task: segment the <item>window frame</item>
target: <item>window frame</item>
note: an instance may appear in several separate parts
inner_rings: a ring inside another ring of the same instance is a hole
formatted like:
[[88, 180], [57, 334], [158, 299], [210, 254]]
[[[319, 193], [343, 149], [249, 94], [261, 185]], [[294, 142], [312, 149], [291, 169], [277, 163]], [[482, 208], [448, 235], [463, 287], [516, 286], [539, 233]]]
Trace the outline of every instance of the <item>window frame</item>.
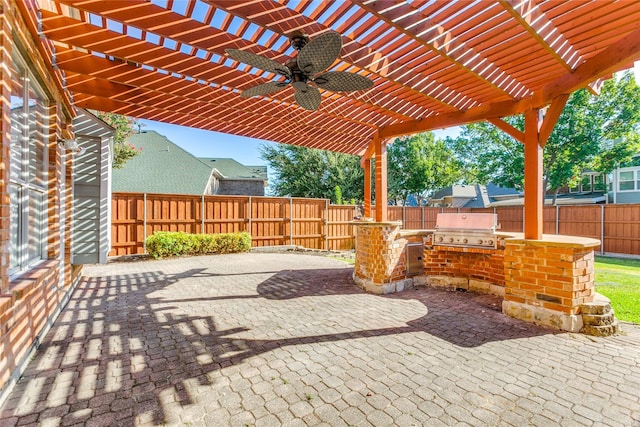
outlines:
[[[618, 169], [617, 174], [617, 191], [622, 193], [627, 192], [633, 192], [640, 191], [640, 168], [636, 167], [630, 167], [628, 168], [622, 168]], [[633, 189], [622, 189], [621, 186], [622, 183], [633, 183]], [[621, 177], [622, 173], [632, 173], [632, 179], [622, 180]]]
[[11, 280], [48, 258], [48, 213], [49, 143], [51, 112], [51, 103], [41, 85], [37, 82], [28, 66], [19, 53], [14, 51], [11, 69], [12, 79], [20, 82], [19, 93], [12, 90], [12, 98], [14, 93], [23, 99], [19, 114], [10, 114], [9, 125], [11, 129], [10, 148], [11, 155], [9, 160], [12, 165], [17, 161], [22, 163], [17, 167], [9, 168], [10, 224], [9, 236], [11, 248], [8, 273]]

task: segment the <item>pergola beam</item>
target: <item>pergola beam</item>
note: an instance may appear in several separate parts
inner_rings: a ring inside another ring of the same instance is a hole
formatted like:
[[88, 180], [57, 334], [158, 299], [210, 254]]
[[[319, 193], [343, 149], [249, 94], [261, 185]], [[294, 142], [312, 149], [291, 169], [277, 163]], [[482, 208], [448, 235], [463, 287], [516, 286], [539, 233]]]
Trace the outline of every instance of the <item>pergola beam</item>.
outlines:
[[374, 138], [373, 144], [375, 147], [375, 190], [376, 198], [375, 211], [376, 213], [375, 218], [377, 222], [387, 222], [387, 159], [386, 140], [376, 135]]
[[511, 125], [500, 118], [491, 118], [486, 121], [491, 123], [495, 126], [515, 139], [523, 144], [525, 136], [523, 132], [516, 128]]
[[554, 127], [558, 120], [569, 97], [569, 94], [563, 94], [555, 98], [552, 102], [545, 115], [539, 134], [539, 142], [542, 147], [545, 146], [548, 139], [552, 132]]
[[525, 239], [538, 240], [542, 239], [543, 229], [543, 215], [544, 193], [543, 166], [543, 148], [540, 143], [539, 136], [539, 130], [541, 125], [540, 114], [540, 110], [536, 109], [530, 109], [525, 114], [525, 125], [524, 156], [525, 162], [524, 169], [524, 235]]
[[364, 176], [364, 209], [363, 216], [367, 218], [371, 218], [371, 162], [370, 158], [363, 160]]
[[547, 106], [555, 99], [562, 95], [567, 95], [587, 85], [593, 81], [617, 71], [623, 66], [640, 59], [640, 30], [636, 30], [585, 62], [573, 72], [564, 75], [542, 88], [530, 97], [517, 101], [504, 101], [471, 108], [465, 111], [443, 114], [381, 127], [378, 132], [381, 138], [390, 138], [454, 126], [462, 125], [474, 122], [524, 113], [534, 108], [541, 108]]

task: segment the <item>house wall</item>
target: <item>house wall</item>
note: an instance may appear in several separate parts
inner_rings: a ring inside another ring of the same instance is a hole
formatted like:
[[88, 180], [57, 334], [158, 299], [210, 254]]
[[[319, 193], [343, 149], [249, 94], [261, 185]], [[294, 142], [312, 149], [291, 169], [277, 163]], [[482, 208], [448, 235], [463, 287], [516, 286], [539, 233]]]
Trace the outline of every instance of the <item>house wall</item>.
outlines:
[[264, 181], [260, 180], [244, 180], [222, 179], [220, 182], [217, 194], [222, 195], [239, 195], [260, 196], [264, 196]]
[[629, 204], [640, 203], [640, 191], [627, 191], [623, 192], [617, 192], [616, 197], [616, 204]]
[[[36, 345], [58, 315], [79, 277], [81, 269], [70, 264], [70, 231], [72, 227], [70, 185], [74, 165], [72, 156], [63, 156], [56, 142], [59, 137], [69, 138], [73, 136], [67, 125], [71, 120], [69, 109], [64, 106], [63, 98], [54, 83], [53, 70], [48, 69], [31, 34], [36, 32], [34, 26], [37, 21], [35, 15], [23, 20], [21, 14], [36, 13], [25, 1], [0, 0], [0, 59], [5, 66], [0, 67], [2, 115], [0, 122], [0, 242], [0, 403], [18, 378]], [[48, 148], [48, 175], [46, 179], [46, 212], [48, 235], [45, 251], [47, 259], [33, 267], [14, 276], [9, 276], [11, 215], [10, 184], [9, 173], [12, 160], [10, 155], [11, 121], [10, 109], [11, 87], [9, 83], [14, 77], [11, 72], [14, 52], [20, 52], [33, 76], [49, 99], [49, 127], [45, 132], [45, 141]]]

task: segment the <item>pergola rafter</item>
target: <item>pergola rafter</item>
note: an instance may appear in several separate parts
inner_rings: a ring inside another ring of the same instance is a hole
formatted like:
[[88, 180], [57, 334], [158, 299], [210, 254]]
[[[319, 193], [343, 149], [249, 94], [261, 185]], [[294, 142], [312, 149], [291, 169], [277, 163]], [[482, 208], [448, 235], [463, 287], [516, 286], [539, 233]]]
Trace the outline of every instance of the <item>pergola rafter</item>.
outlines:
[[[240, 0], [164, 1], [26, 0], [18, 4], [35, 39], [43, 37], [41, 52], [52, 57], [49, 67], [69, 104], [112, 111], [172, 123], [280, 142], [362, 155], [365, 169], [371, 171], [367, 160], [374, 156], [382, 170], [386, 142], [397, 136], [487, 120], [524, 143], [526, 156], [526, 234], [530, 238], [539, 237], [541, 218], [533, 218], [541, 209], [540, 166], [542, 149], [570, 93], [591, 84], [594, 92], [605, 78], [640, 59], [640, 1], [589, 0], [571, 1], [542, 0], [450, 1], [405, 0], [268, 1]], [[226, 56], [226, 48], [238, 48], [284, 63], [297, 56], [286, 38], [293, 30], [302, 30], [313, 38], [332, 30], [342, 35], [343, 48], [329, 70], [357, 73], [374, 81], [372, 89], [346, 93], [321, 91], [321, 105], [317, 111], [306, 111], [296, 104], [291, 87], [267, 96], [245, 99], [239, 93], [251, 86], [284, 78], [234, 61]], [[503, 117], [523, 113], [527, 119], [524, 132], [508, 126]], [[378, 176], [376, 190], [378, 200], [385, 200], [384, 177]], [[548, 111], [542, 121], [541, 111]]]

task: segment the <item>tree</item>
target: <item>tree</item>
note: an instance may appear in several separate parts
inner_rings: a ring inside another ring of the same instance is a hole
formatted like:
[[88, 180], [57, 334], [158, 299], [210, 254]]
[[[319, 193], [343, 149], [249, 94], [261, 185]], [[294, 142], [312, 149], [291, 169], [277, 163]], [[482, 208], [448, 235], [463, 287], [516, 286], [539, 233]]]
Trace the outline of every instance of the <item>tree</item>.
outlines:
[[122, 168], [126, 162], [141, 152], [132, 144], [128, 142], [129, 137], [134, 133], [134, 126], [138, 126], [139, 130], [142, 125], [133, 118], [113, 113], [103, 112], [94, 112], [96, 116], [111, 126], [115, 129], [113, 146], [114, 152], [113, 163], [112, 168], [117, 169]]
[[296, 146], [282, 144], [278, 145], [264, 145], [260, 147], [261, 157], [268, 162], [275, 176], [270, 185], [272, 194], [279, 196], [323, 198], [331, 199], [332, 203], [339, 203], [343, 200], [362, 201], [364, 192], [364, 176], [359, 157], [346, 154]]
[[[606, 81], [599, 96], [594, 96], [584, 89], [578, 91], [571, 95], [544, 149], [543, 171], [546, 189], [556, 195], [560, 188], [578, 184], [583, 172], [590, 170], [605, 174], [611, 172], [617, 164], [627, 161], [640, 150], [637, 132], [640, 121], [640, 90], [631, 73], [625, 73], [621, 78]], [[463, 127], [461, 137], [450, 142], [471, 173], [471, 180], [484, 184], [490, 182], [519, 189], [523, 187], [524, 175], [524, 162], [523, 145], [487, 123], [477, 123]], [[505, 119], [521, 131], [525, 125], [521, 115]]]
[[463, 175], [462, 163], [456, 158], [453, 152], [444, 141], [435, 140], [433, 133], [428, 132], [407, 137], [399, 138], [387, 147], [388, 159], [388, 184], [389, 198], [398, 200], [405, 204], [410, 194], [414, 196], [419, 204], [434, 191], [449, 186], [462, 179]]
[[[482, 184], [493, 183], [501, 186], [519, 189], [523, 189], [524, 173], [524, 148], [522, 144], [489, 123], [479, 122], [462, 127], [461, 135], [455, 139], [447, 138], [447, 145], [454, 151], [455, 155], [462, 164], [465, 171], [465, 182], [469, 184], [481, 183]], [[506, 117], [505, 121], [517, 128], [522, 130], [524, 124], [522, 116]]]

